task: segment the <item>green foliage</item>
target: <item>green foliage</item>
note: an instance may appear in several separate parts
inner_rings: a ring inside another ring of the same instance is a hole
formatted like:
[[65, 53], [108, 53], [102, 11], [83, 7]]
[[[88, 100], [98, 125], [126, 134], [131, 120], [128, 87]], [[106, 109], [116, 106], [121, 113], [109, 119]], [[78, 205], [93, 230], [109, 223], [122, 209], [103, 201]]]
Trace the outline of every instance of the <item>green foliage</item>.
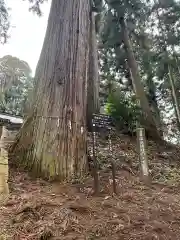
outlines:
[[0, 43], [6, 43], [8, 35], [7, 32], [8, 34], [9, 26], [9, 16], [7, 7], [4, 0], [0, 0]]
[[31, 70], [29, 66], [26, 62], [14, 57], [8, 55], [3, 57], [4, 58], [0, 58], [0, 112], [8, 113], [10, 114], [23, 116], [25, 104], [26, 103], [29, 91], [33, 88], [33, 80], [31, 76]]
[[[180, 34], [180, 1], [172, 0], [163, 1], [159, 0], [149, 1], [131, 0], [127, 1], [117, 0], [105, 0], [105, 6], [103, 10], [101, 21], [101, 30], [99, 34], [100, 75], [101, 75], [100, 92], [106, 103], [107, 97], [111, 90], [112, 83], [119, 83], [124, 95], [130, 96], [133, 90], [134, 92], [131, 75], [129, 69], [126, 52], [124, 46], [122, 31], [120, 24], [120, 19], [124, 18], [126, 22], [132, 47], [138, 66], [144, 88], [152, 111], [156, 119], [160, 126], [164, 126], [163, 130], [165, 135], [172, 139], [172, 134], [178, 141], [177, 126], [176, 122], [177, 117], [175, 113], [175, 104], [173, 103], [171, 87], [169, 80], [168, 65], [171, 65], [174, 76], [174, 81], [177, 97], [180, 98], [180, 83], [179, 79], [180, 71], [180, 50], [179, 46]], [[120, 104], [112, 114], [118, 114], [118, 108], [121, 113], [125, 111], [127, 103], [123, 96], [121, 100], [122, 104]], [[128, 118], [128, 114], [123, 113], [124, 119]], [[172, 130], [176, 127], [176, 131]], [[112, 102], [110, 108], [112, 108]]]
[[120, 89], [115, 89], [117, 90], [113, 91], [109, 94], [107, 103], [105, 107], [108, 114], [112, 116], [115, 119], [117, 128], [121, 130], [123, 129], [124, 130], [128, 132], [132, 133], [135, 131], [136, 127], [136, 122], [139, 121], [140, 117], [140, 110], [136, 103], [135, 97], [129, 96], [126, 95], [125, 92], [120, 91]]
[[[9, 16], [9, 10], [6, 4], [6, 1], [4, 0], [0, 0], [0, 44], [2, 44], [6, 43], [9, 36], [8, 37], [8, 32], [10, 27]], [[35, 13], [39, 16], [42, 16], [41, 6], [46, 0], [21, 0], [24, 1], [28, 1], [30, 5], [29, 8], [29, 10]]]
[[[30, 6], [29, 10], [34, 12], [35, 13], [39, 16], [42, 16], [41, 5], [46, 1], [48, 0], [28, 0], [30, 4]], [[26, 0], [22, 0], [24, 1]]]
[[24, 77], [25, 78], [21, 78], [21, 81], [16, 85], [12, 85], [5, 93], [4, 100], [0, 105], [0, 112], [3, 112], [8, 113], [14, 115], [23, 116], [24, 114], [24, 108], [28, 97], [28, 93], [31, 88], [32, 90], [33, 84], [33, 79]]

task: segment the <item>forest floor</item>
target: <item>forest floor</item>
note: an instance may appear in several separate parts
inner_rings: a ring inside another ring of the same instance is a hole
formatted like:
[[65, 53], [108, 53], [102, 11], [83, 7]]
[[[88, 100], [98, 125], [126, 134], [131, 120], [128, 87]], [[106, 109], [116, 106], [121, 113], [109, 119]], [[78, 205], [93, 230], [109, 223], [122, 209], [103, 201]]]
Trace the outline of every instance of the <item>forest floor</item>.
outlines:
[[124, 136], [121, 136], [113, 142], [114, 159], [116, 160], [117, 172], [116, 178], [118, 194], [114, 195], [112, 192], [112, 184], [111, 173], [107, 163], [108, 147], [104, 140], [99, 140], [98, 145], [99, 152], [98, 158], [102, 166], [100, 172], [101, 192], [99, 196], [92, 196], [93, 178], [89, 177], [82, 179], [77, 183], [65, 184], [53, 183], [49, 183], [40, 179], [33, 180], [25, 173], [10, 170], [10, 196], [1, 203], [0, 208], [0, 240], [12, 239], [17, 240], [46, 240], [50, 239], [83, 240], [107, 239], [120, 240], [159, 240], [180, 239], [180, 173], [178, 162], [179, 150], [169, 146], [157, 146], [152, 142], [148, 142], [148, 150], [150, 170], [152, 178], [152, 184], [149, 186], [144, 185], [139, 178], [138, 159], [135, 148], [136, 144], [134, 140]]

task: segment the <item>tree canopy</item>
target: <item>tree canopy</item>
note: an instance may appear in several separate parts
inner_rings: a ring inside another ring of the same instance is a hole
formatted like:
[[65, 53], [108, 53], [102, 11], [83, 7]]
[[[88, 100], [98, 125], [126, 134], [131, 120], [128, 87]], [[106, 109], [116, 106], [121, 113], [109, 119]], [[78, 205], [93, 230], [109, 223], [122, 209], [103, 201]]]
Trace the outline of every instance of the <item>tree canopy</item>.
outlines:
[[[8, 32], [10, 27], [10, 23], [9, 16], [10, 9], [7, 6], [7, 5], [4, 0], [0, 0], [0, 43], [2, 44], [6, 43], [9, 36]], [[46, 0], [21, 0], [24, 1], [28, 1], [29, 3], [29, 10], [35, 13], [39, 16], [41, 16], [43, 14], [41, 10], [41, 6]]]
[[27, 101], [28, 93], [32, 88], [33, 86], [33, 80], [31, 74], [31, 70], [27, 62], [21, 60], [15, 57], [8, 55], [1, 58], [0, 59], [0, 111], [3, 112], [16, 115], [20, 115], [23, 116], [24, 114], [24, 109], [26, 101]]

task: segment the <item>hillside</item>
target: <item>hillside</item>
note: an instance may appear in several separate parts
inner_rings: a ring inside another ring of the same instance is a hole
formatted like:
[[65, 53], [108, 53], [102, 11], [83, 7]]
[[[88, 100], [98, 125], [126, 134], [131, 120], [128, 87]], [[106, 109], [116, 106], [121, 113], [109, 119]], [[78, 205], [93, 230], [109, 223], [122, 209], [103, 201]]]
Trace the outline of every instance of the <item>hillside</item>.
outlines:
[[139, 178], [139, 169], [138, 156], [136, 152], [136, 143], [135, 139], [121, 135], [113, 139], [113, 149], [114, 157], [116, 161], [118, 194], [117, 196], [113, 195], [111, 173], [107, 159], [109, 150], [105, 139], [98, 139], [98, 146], [99, 152], [98, 157], [101, 167], [100, 173], [101, 181], [101, 194], [97, 197], [92, 194], [93, 180], [91, 176], [70, 184], [49, 183], [40, 179], [36, 180], [31, 179], [27, 174], [10, 169], [10, 182], [9, 182], [11, 193], [9, 198], [2, 202], [0, 209], [0, 239], [30, 240], [35, 239], [79, 239], [85, 239], [89, 240], [100, 239], [126, 240], [133, 239], [143, 240], [158, 239], [180, 239], [180, 231], [179, 227], [180, 221], [180, 197], [179, 193], [180, 187], [178, 182], [180, 178], [178, 163], [178, 155], [179, 150], [173, 146], [165, 145], [161, 146], [153, 142], [148, 142], [148, 152], [150, 169], [153, 181], [150, 187], [144, 185]]

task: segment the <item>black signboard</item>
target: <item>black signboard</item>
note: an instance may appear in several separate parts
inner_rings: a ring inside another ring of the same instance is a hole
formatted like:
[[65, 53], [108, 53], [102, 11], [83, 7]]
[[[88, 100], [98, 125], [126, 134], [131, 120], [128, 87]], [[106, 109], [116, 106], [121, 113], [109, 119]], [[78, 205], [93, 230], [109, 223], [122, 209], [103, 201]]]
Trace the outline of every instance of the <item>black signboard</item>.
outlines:
[[10, 121], [11, 120], [7, 119], [0, 118], [0, 125], [2, 125], [10, 123]]
[[111, 116], [103, 114], [93, 114], [92, 121], [93, 128], [94, 127], [109, 129], [113, 129], [112, 128], [114, 124], [113, 125], [113, 120]]

